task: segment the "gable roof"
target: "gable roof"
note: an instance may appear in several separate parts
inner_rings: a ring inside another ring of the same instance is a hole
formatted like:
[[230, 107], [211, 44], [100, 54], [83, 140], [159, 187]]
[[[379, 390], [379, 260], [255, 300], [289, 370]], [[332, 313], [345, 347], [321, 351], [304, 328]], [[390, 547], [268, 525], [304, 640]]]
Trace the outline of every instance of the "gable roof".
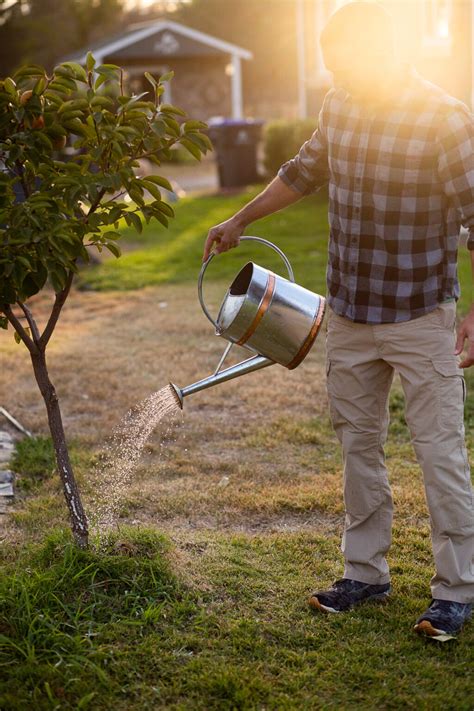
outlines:
[[[82, 49], [66, 57], [61, 61], [75, 61], [84, 64], [88, 50], [92, 51], [99, 61], [104, 57], [113, 55], [117, 53], [124, 55], [128, 54], [133, 46], [166, 30], [170, 33], [174, 33], [194, 42], [208, 47], [212, 50], [234, 55], [247, 60], [254, 58], [252, 52], [233, 44], [179, 23], [169, 20], [155, 20], [155, 21], [130, 25], [121, 33], [113, 36], [99, 43], [95, 43], [86, 49]], [[155, 52], [156, 56], [170, 56], [165, 53]]]

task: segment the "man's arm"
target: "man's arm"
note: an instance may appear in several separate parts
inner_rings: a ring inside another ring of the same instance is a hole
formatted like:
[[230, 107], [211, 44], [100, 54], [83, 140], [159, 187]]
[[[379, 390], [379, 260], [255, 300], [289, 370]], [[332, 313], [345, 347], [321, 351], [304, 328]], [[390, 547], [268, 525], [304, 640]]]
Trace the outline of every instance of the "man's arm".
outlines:
[[327, 142], [323, 128], [324, 104], [319, 116], [319, 124], [309, 140], [304, 143], [295, 157], [282, 165], [279, 170], [277, 175], [267, 187], [250, 202], [229, 219], [213, 227], [209, 231], [204, 248], [203, 263], [209, 256], [215, 243], [214, 251], [219, 254], [239, 245], [241, 236], [248, 225], [253, 222], [289, 206], [304, 196], [315, 192], [328, 182]]
[[280, 177], [276, 176], [269, 185], [250, 202], [229, 219], [211, 228], [206, 239], [203, 257], [203, 263], [208, 258], [214, 243], [216, 243], [215, 252], [220, 253], [238, 245], [241, 237], [247, 225], [288, 206], [301, 199], [304, 196], [286, 185]]
[[[471, 239], [474, 235], [474, 135], [473, 116], [464, 105], [460, 104], [444, 120], [439, 133], [439, 144], [438, 171], [441, 178], [445, 193], [461, 214], [462, 223], [469, 231]], [[455, 354], [460, 355], [464, 349], [464, 344], [467, 339], [467, 354], [461, 362], [459, 367], [466, 368], [474, 365], [474, 302], [471, 297], [471, 309], [459, 326]], [[474, 286], [474, 252], [471, 251], [472, 277]]]

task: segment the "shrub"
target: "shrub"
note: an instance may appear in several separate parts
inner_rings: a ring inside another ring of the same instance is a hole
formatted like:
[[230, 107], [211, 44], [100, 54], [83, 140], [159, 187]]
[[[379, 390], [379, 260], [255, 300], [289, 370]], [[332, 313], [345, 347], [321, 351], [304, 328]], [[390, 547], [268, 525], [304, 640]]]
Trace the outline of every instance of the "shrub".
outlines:
[[275, 120], [267, 123], [264, 127], [263, 131], [264, 153], [264, 166], [269, 175], [274, 176], [282, 164], [296, 155], [303, 143], [310, 138], [317, 126], [317, 118], [309, 119], [287, 120]]

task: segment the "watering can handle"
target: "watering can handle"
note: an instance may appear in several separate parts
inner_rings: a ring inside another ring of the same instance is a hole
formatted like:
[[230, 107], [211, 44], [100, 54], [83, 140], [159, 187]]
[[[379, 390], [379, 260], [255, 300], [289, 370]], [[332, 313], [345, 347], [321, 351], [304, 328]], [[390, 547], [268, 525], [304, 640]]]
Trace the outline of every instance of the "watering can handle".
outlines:
[[[294, 282], [295, 280], [291, 265], [288, 259], [281, 249], [269, 241], [256, 236], [243, 236], [239, 239], [242, 241], [244, 240], [248, 241], [250, 240], [259, 242], [268, 246], [278, 253], [284, 262], [287, 268], [290, 282]], [[210, 314], [204, 302], [202, 291], [203, 280], [205, 271], [210, 262], [215, 255], [212, 251], [208, 259], [203, 264], [200, 271], [198, 279], [198, 295], [201, 306], [204, 313], [217, 330], [218, 328], [217, 324]]]

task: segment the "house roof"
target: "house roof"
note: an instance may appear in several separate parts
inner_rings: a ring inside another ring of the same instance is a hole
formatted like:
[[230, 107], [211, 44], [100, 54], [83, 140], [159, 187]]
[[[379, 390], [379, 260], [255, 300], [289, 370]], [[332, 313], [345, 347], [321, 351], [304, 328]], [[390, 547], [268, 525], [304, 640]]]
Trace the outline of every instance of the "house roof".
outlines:
[[162, 58], [204, 55], [208, 56], [223, 53], [235, 55], [243, 59], [252, 59], [253, 55], [250, 51], [231, 43], [179, 23], [169, 20], [156, 20], [149, 22], [130, 25], [124, 31], [65, 57], [61, 61], [75, 61], [84, 64], [88, 50], [92, 52], [98, 61], [103, 61], [104, 57], [120, 57], [124, 59], [148, 59], [152, 57]]

